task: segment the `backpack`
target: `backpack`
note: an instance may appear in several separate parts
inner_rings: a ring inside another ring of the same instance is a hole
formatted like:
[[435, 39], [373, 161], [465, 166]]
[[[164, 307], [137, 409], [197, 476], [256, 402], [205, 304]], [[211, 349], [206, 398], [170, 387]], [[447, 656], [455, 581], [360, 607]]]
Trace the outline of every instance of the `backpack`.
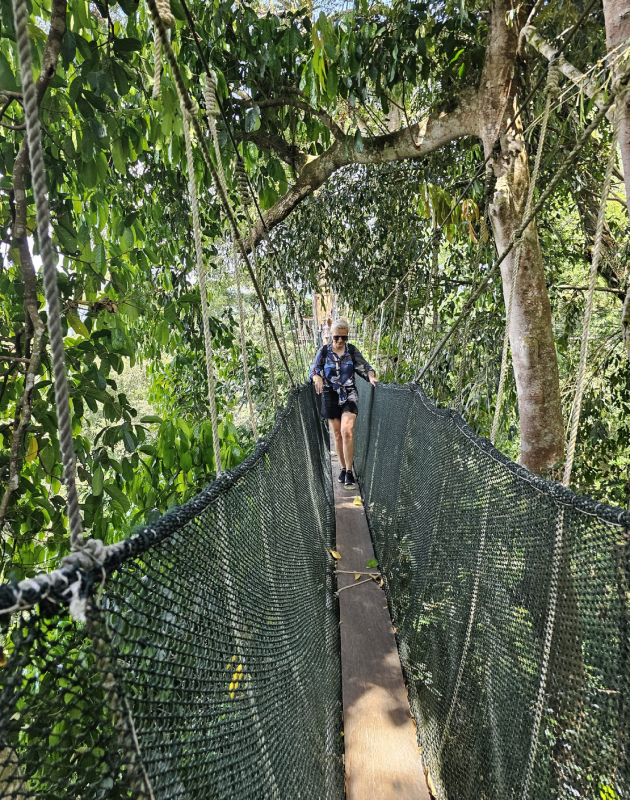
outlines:
[[[325, 352], [328, 346], [326, 345], [320, 348], [318, 361], [317, 366], [321, 369], [323, 369], [325, 361]], [[351, 356], [353, 365], [356, 372], [356, 364], [355, 355], [357, 350], [356, 345], [348, 343], [348, 349]]]

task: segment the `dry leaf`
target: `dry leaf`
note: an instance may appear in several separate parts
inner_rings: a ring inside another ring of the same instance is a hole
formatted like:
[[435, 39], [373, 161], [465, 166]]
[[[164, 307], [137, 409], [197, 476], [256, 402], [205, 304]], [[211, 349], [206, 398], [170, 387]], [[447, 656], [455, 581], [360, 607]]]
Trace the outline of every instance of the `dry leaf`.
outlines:
[[334, 559], [340, 560], [342, 557], [340, 553], [334, 550], [330, 550], [329, 552], [330, 552]]
[[357, 580], [361, 577], [361, 573], [356, 573], [355, 571], [354, 576], [354, 580]]

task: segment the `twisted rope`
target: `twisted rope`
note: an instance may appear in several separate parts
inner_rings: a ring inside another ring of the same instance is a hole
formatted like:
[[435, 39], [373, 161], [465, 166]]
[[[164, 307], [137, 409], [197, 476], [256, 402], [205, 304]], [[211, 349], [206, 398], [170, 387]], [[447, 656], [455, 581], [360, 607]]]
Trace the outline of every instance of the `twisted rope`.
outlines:
[[[515, 291], [520, 264], [523, 237], [521, 234], [517, 241], [506, 313], [506, 322], [504, 334], [499, 384], [497, 392], [497, 397], [490, 438], [491, 443], [495, 444], [499, 424], [509, 357], [509, 337]], [[558, 92], [558, 84], [560, 73], [556, 64], [550, 62], [548, 71], [545, 108], [543, 114], [537, 151], [532, 175], [530, 181], [523, 218], [530, 215], [532, 210], [535, 190], [540, 170], [543, 148], [546, 136], [552, 101]]]
[[431, 336], [431, 345], [434, 341], [437, 333], [439, 319], [438, 318], [438, 276], [439, 262], [440, 240], [440, 235], [437, 229], [433, 237], [433, 243], [431, 267], [431, 295], [433, 310]]
[[241, 349], [241, 355], [244, 373], [247, 400], [251, 425], [255, 440], [258, 440], [258, 432], [250, 385], [247, 350], [243, 304], [240, 281], [238, 258], [236, 246], [233, 246], [233, 258], [239, 313], [240, 343]]
[[207, 301], [207, 288], [203, 254], [195, 173], [190, 131], [191, 116], [182, 102], [181, 108], [184, 119], [184, 130], [188, 175], [188, 185], [192, 210], [197, 275], [199, 284], [204, 335], [208, 392], [208, 403], [210, 413], [216, 474], [221, 474], [222, 468], [215, 391], [214, 362], [212, 341], [209, 324], [209, 313]]
[[402, 359], [402, 352], [408, 319], [408, 312], [409, 298], [411, 293], [409, 285], [407, 291], [404, 311], [398, 346], [398, 357], [394, 374], [394, 383], [396, 383], [398, 377], [399, 369]]
[[[152, 96], [155, 101], [160, 97], [160, 90], [162, 67], [162, 47], [161, 38], [157, 29], [158, 28], [154, 28], [154, 75], [153, 92]], [[170, 30], [175, 27], [175, 19], [170, 8], [170, 0], [156, 0], [158, 13], [165, 28], [169, 31], [168, 35], [170, 36]]]
[[24, 105], [24, 111], [34, 198], [36, 207], [37, 226], [42, 264], [44, 291], [48, 308], [48, 326], [52, 355], [52, 363], [57, 411], [59, 439], [64, 478], [67, 494], [67, 510], [71, 549], [78, 550], [83, 546], [82, 522], [76, 486], [75, 458], [69, 398], [69, 389], [66, 372], [61, 317], [57, 284], [57, 269], [49, 231], [50, 227], [50, 213], [45, 174], [37, 97], [32, 71], [31, 43], [28, 31], [28, 13], [25, 0], [13, 0], [13, 5]]
[[618, 101], [613, 123], [613, 131], [602, 191], [595, 235], [595, 244], [590, 268], [589, 283], [584, 316], [576, 389], [570, 416], [571, 423], [567, 455], [562, 483], [565, 487], [569, 485], [574, 460], [584, 388], [591, 320], [599, 265], [603, 254], [603, 233], [606, 220], [606, 208], [615, 165], [619, 128], [622, 116], [620, 109], [624, 104], [624, 95]]
[[[396, 290], [394, 298], [393, 315], [391, 325], [391, 331], [394, 332], [396, 321], [396, 316], [398, 304], [400, 288], [400, 282], [397, 282], [396, 286]], [[384, 373], [385, 375], [389, 371], [392, 357], [392, 336], [390, 335], [388, 343], [388, 349]]]
[[[462, 409], [462, 402], [463, 382], [467, 358], [470, 326], [472, 314], [467, 314], [461, 339], [461, 354], [457, 378], [455, 408], [461, 413]], [[476, 250], [475, 259], [478, 268], [480, 264], [485, 241], [487, 241], [488, 235], [487, 225], [484, 211], [480, 220], [480, 228], [479, 239]], [[477, 276], [475, 272], [473, 279], [471, 290], [474, 292]]]

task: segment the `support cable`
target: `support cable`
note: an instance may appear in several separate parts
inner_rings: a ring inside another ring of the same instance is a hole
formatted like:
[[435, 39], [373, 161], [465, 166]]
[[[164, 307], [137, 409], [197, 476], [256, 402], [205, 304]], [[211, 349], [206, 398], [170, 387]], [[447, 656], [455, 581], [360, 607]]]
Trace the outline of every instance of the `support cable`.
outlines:
[[243, 303], [240, 281], [238, 257], [236, 246], [233, 246], [233, 262], [235, 275], [239, 315], [240, 343], [245, 385], [251, 426], [255, 440], [258, 440], [258, 432], [255, 412], [252, 397], [249, 373], [248, 358], [245, 327], [245, 323]]
[[222, 471], [217, 409], [216, 404], [214, 369], [214, 355], [211, 334], [209, 324], [209, 313], [207, 299], [206, 273], [203, 254], [194, 162], [190, 132], [191, 117], [183, 103], [180, 104], [184, 120], [184, 130], [188, 175], [188, 185], [192, 211], [197, 276], [200, 290], [201, 305], [204, 336], [206, 368], [208, 393], [208, 404], [210, 413], [216, 474], [220, 475]]
[[[154, 27], [154, 79], [152, 97], [155, 101], [159, 98], [160, 94], [162, 67], [162, 46], [160, 36]], [[157, 0], [160, 17], [168, 31], [167, 34], [170, 38], [170, 32], [175, 26], [175, 18], [172, 13], [170, 7], [170, 0]]]
[[[455, 408], [462, 414], [462, 403], [463, 383], [466, 365], [470, 326], [472, 314], [468, 314], [466, 318], [462, 334], [460, 347], [461, 353], [457, 379], [456, 390]], [[476, 249], [475, 260], [478, 268], [480, 264], [485, 242], [489, 237], [484, 208], [480, 221], [479, 243]], [[474, 292], [476, 281], [476, 272], [473, 276], [471, 290]]]
[[562, 482], [565, 487], [569, 485], [574, 461], [577, 438], [584, 388], [591, 320], [594, 302], [596, 280], [603, 252], [603, 234], [606, 218], [606, 209], [616, 158], [619, 128], [622, 116], [619, 107], [624, 104], [620, 102], [615, 115], [609, 155], [602, 191], [596, 229], [594, 250], [591, 262], [588, 291], [586, 300], [576, 388], [570, 416], [571, 424], [565, 468]]
[[33, 78], [31, 44], [28, 28], [28, 13], [25, 0], [13, 0], [13, 5], [29, 156], [31, 168], [33, 195], [36, 207], [37, 228], [42, 265], [44, 291], [48, 308], [47, 321], [51, 347], [60, 450], [67, 496], [66, 500], [71, 549], [78, 552], [84, 545], [81, 514], [76, 484], [76, 468], [69, 395], [69, 389], [65, 360], [60, 308], [57, 283], [57, 268], [50, 235], [50, 209], [46, 182], [37, 96]]

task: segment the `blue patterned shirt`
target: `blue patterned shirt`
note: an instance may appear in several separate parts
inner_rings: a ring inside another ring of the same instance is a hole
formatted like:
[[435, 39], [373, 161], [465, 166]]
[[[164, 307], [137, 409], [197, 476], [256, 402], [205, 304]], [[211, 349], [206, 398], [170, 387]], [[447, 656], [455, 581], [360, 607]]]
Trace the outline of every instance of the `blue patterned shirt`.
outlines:
[[355, 372], [369, 382], [369, 372], [375, 372], [365, 358], [355, 346], [346, 343], [345, 351], [340, 357], [332, 350], [332, 344], [324, 345], [317, 353], [309, 371], [309, 379], [312, 380], [313, 375], [319, 375], [323, 378], [324, 384], [338, 393], [339, 397], [339, 405], [343, 405], [347, 398], [347, 389], [355, 385]]

